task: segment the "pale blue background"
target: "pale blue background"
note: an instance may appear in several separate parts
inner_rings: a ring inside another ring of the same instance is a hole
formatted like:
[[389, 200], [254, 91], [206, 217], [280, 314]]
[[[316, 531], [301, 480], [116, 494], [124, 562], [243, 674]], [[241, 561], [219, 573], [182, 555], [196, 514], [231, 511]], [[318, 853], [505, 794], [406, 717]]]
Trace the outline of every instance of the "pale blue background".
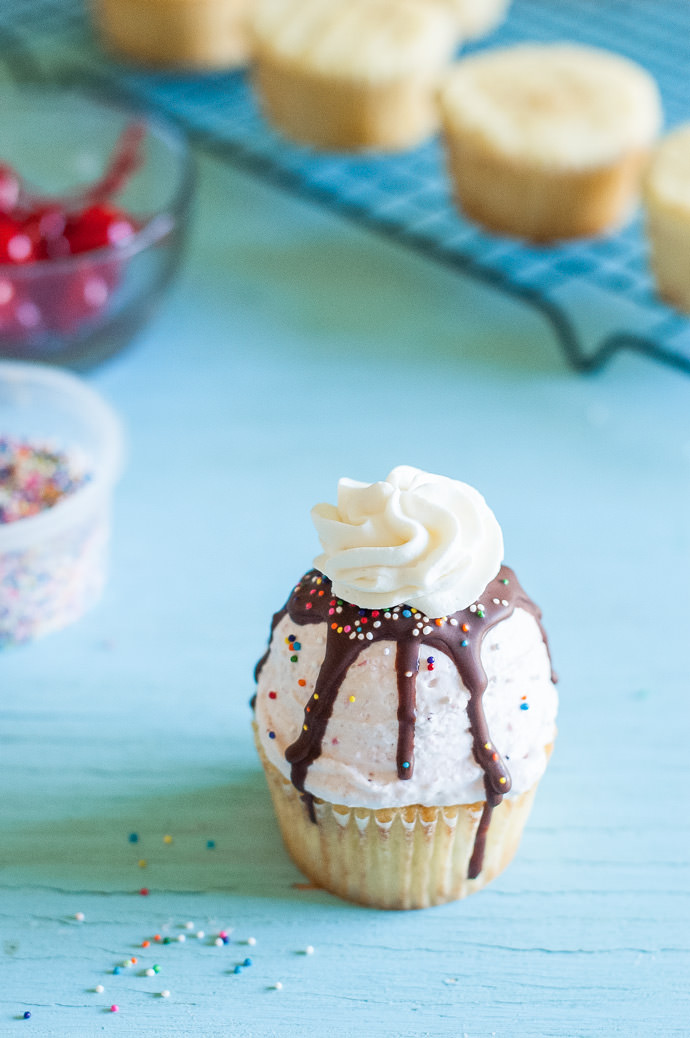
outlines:
[[[534, 313], [204, 158], [197, 218], [185, 271], [159, 316], [131, 348], [88, 378], [121, 413], [129, 435], [129, 464], [116, 496], [112, 576], [103, 603], [78, 625], [0, 658], [0, 1034], [56, 1035], [412, 1035], [529, 1038], [689, 1035], [690, 881], [688, 634], [690, 535], [690, 379], [646, 360], [620, 356], [603, 374], [586, 379], [566, 369], [549, 330]], [[307, 512], [316, 500], [333, 499], [340, 474], [373, 481], [401, 462], [468, 480], [482, 490], [504, 526], [507, 559], [543, 609], [561, 682], [560, 736], [518, 857], [502, 878], [468, 901], [413, 914], [379, 914], [294, 885], [302, 879], [283, 851], [250, 735], [251, 668], [264, 647], [270, 619], [318, 548]], [[220, 949], [191, 939], [147, 953], [137, 945], [156, 931], [175, 935], [187, 919], [209, 932], [233, 925], [232, 944]], [[158, 979], [109, 972], [120, 960], [139, 952], [141, 965], [162, 964]], [[249, 951], [255, 964], [238, 977], [231, 970]]]

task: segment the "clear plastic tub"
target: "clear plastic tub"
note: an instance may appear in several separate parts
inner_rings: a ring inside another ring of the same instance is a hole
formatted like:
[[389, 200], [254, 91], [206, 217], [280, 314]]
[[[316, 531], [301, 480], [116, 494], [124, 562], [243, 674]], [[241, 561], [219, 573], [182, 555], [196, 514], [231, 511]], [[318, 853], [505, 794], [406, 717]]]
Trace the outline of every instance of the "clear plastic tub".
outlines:
[[123, 463], [123, 436], [119, 420], [109, 405], [80, 378], [45, 365], [0, 362], [0, 435], [38, 447], [51, 447], [77, 462], [89, 480], [38, 514], [0, 524], [0, 647], [20, 643], [58, 629], [77, 619], [98, 600], [105, 583], [113, 488], [121, 472]]

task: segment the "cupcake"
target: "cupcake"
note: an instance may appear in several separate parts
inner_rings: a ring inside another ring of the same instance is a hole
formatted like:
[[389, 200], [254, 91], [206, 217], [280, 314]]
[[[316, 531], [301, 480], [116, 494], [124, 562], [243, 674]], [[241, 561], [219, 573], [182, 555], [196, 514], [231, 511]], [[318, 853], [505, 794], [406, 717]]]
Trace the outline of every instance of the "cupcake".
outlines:
[[463, 40], [479, 39], [489, 34], [502, 22], [505, 17], [510, 0], [448, 0], [455, 13], [459, 30]]
[[447, 66], [457, 43], [456, 23], [450, 8], [438, 0], [258, 0], [252, 18], [253, 80], [265, 116], [280, 132], [295, 141], [323, 149], [352, 150], [371, 148], [393, 151], [414, 147], [438, 129], [438, 117], [434, 97], [441, 71]]
[[641, 174], [662, 120], [657, 84], [644, 69], [619, 55], [588, 47], [560, 44], [528, 44], [481, 53], [458, 62], [446, 78], [440, 94], [444, 139], [455, 198], [462, 212], [488, 229], [541, 242], [590, 235], [621, 225], [629, 216], [638, 198]]
[[404, 466], [394, 469], [385, 480], [369, 485], [346, 479], [339, 481], [337, 506], [318, 504], [311, 513], [324, 550], [274, 617], [268, 649], [256, 668], [255, 737], [284, 841], [296, 864], [314, 883], [342, 897], [379, 908], [416, 909], [461, 898], [485, 885], [512, 860], [554, 740], [557, 700], [547, 644], [538, 609], [503, 562], [501, 527], [479, 493], [464, 483]]
[[249, 55], [247, 16], [251, 0], [91, 0], [93, 16], [97, 30], [107, 48], [126, 58], [146, 65], [204, 70], [237, 67], [247, 63]]
[[650, 260], [659, 295], [686, 312], [690, 312], [690, 124], [685, 124], [668, 135], [655, 150], [645, 177], [644, 190], [647, 229], [650, 245]]

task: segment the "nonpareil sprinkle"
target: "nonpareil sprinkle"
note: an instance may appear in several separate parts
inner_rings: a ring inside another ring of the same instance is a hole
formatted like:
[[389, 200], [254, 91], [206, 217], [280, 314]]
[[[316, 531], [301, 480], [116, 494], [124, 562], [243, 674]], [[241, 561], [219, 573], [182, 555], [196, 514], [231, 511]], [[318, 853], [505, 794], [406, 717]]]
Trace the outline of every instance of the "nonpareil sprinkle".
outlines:
[[43, 444], [35, 444], [0, 435], [0, 525], [30, 517], [55, 506], [62, 499], [77, 491], [90, 480], [90, 476], [79, 468], [67, 454]]

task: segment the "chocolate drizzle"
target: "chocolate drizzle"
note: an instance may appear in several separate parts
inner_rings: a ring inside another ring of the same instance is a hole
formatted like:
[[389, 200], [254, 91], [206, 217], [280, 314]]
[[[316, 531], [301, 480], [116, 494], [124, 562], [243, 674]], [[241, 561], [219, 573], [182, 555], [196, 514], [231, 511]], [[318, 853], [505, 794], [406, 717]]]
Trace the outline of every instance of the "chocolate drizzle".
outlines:
[[[303, 730], [285, 753], [294, 786], [303, 793], [311, 817], [314, 822], [313, 796], [304, 790], [309, 767], [321, 754], [323, 741], [342, 682], [361, 651], [376, 641], [396, 641], [396, 667], [398, 694], [397, 772], [400, 779], [411, 779], [414, 768], [414, 744], [416, 713], [416, 677], [419, 665], [419, 645], [423, 643], [451, 658], [469, 695], [468, 712], [475, 759], [483, 771], [486, 799], [467, 874], [474, 879], [481, 872], [486, 838], [493, 811], [511, 787], [510, 774], [497, 748], [492, 743], [483, 708], [483, 696], [488, 681], [480, 659], [484, 635], [520, 607], [538, 621], [548, 651], [548, 643], [540, 622], [542, 613], [524, 592], [511, 569], [503, 566], [476, 603], [444, 618], [431, 618], [406, 605], [383, 610], [364, 609], [333, 597], [330, 580], [314, 569], [305, 575], [285, 605], [273, 618], [272, 632], [286, 614], [295, 624], [326, 623], [328, 627], [325, 655], [313, 693], [305, 707]], [[255, 673], [257, 679], [269, 652], [258, 662]]]
[[404, 780], [412, 778], [414, 766], [414, 740], [416, 720], [416, 676], [419, 665], [419, 636], [410, 640], [401, 640], [397, 642], [396, 659], [396, 666], [398, 697], [398, 738], [396, 758], [398, 777]]

